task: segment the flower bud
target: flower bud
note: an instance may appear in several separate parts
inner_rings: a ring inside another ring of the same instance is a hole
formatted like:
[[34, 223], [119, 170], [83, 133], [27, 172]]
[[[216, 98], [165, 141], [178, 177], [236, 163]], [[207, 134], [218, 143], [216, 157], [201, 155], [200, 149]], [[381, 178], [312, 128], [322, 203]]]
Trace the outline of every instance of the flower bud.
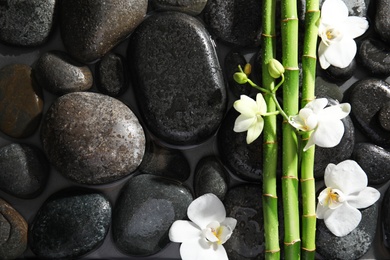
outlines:
[[272, 77], [276, 79], [280, 77], [283, 73], [284, 75], [285, 70], [283, 66], [279, 61], [275, 59], [271, 59], [269, 62], [268, 67], [268, 71], [271, 76]]
[[233, 79], [239, 84], [244, 84], [248, 82], [248, 78], [246, 74], [242, 72], [236, 72], [235, 74], [234, 72]]

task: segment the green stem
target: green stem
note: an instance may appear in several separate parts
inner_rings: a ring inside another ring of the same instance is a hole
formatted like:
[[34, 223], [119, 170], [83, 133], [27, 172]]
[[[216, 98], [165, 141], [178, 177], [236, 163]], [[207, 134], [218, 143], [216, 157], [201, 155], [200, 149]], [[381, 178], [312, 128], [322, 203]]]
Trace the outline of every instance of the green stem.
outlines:
[[[284, 122], [282, 129], [283, 139], [282, 185], [284, 216], [284, 237], [285, 259], [300, 259], [300, 226], [299, 221], [298, 186], [298, 140], [294, 130], [287, 122]], [[285, 79], [283, 87], [283, 109], [287, 115], [294, 115], [298, 114], [299, 102], [299, 79], [298, 56], [298, 27], [297, 4], [296, 0], [281, 0], [282, 20], [281, 30], [282, 34], [282, 63], [285, 68]]]
[[[263, 143], [263, 207], [264, 225], [265, 247], [265, 259], [280, 259], [279, 234], [278, 228], [279, 224], [278, 219], [277, 192], [277, 153], [278, 149], [277, 142], [277, 120], [276, 115], [264, 117]], [[275, 57], [275, 20], [276, 0], [263, 0], [263, 16], [262, 55], [263, 59], [262, 66], [262, 84], [268, 91], [264, 98], [267, 104], [267, 113], [273, 113], [277, 112], [277, 106], [274, 101], [276, 100], [275, 93], [275, 81], [270, 75], [268, 71], [268, 62]]]
[[[314, 146], [302, 153], [301, 170], [302, 207], [302, 259], [314, 259], [316, 246], [315, 244], [316, 226], [315, 192], [314, 165], [315, 148]], [[302, 96], [301, 107], [303, 107], [309, 102], [315, 98], [316, 57], [316, 50], [318, 34], [318, 25], [320, 17], [319, 4], [319, 0], [307, 0], [306, 3], [305, 26], [305, 33], [303, 54], [302, 61], [303, 78], [302, 83]], [[302, 136], [304, 141], [310, 137], [311, 133], [306, 133]]]

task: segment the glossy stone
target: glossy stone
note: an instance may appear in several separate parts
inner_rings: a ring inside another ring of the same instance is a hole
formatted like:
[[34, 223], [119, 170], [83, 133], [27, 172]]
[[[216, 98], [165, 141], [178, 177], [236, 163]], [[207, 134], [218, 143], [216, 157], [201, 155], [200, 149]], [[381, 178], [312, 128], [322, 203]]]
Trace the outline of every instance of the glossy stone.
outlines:
[[23, 64], [14, 64], [5, 66], [0, 69], [0, 130], [4, 133], [15, 138], [23, 138], [32, 135], [38, 127], [42, 116], [43, 106], [43, 98], [41, 90], [34, 82], [31, 76], [31, 67]]
[[240, 46], [257, 46], [260, 42], [260, 37], [262, 26], [262, 5], [261, 1], [253, 0], [209, 0], [203, 12], [203, 18], [209, 29], [212, 34], [222, 41]]
[[240, 52], [236, 51], [230, 51], [226, 56], [224, 62], [224, 71], [229, 87], [230, 91], [231, 90], [235, 97], [239, 98], [241, 94], [249, 95], [253, 89], [252, 87], [247, 85], [248, 84], [239, 84], [233, 79], [233, 75], [237, 72], [239, 71], [238, 66], [240, 65], [243, 70], [244, 68], [246, 63], [247, 63], [245, 58]]
[[64, 190], [52, 195], [42, 206], [34, 218], [29, 230], [29, 245], [32, 251], [40, 258], [52, 258], [73, 259], [81, 256], [100, 246], [107, 235], [111, 221], [111, 207], [110, 203], [105, 197], [98, 193], [91, 191]]
[[75, 61], [64, 52], [58, 51], [51, 51], [46, 53], [45, 53], [37, 60], [33, 66], [33, 75], [37, 81], [37, 83], [48, 91], [54, 94], [59, 95], [80, 91], [85, 91], [91, 88], [93, 83], [93, 76], [91, 71], [88, 66], [87, 66]]
[[0, 259], [16, 259], [22, 255], [27, 248], [27, 239], [28, 225], [26, 221], [12, 206], [2, 199], [0, 199]]
[[389, 60], [390, 49], [387, 44], [379, 40], [375, 39], [370, 39], [370, 38], [363, 41], [360, 46], [359, 51], [359, 57], [363, 66], [366, 70], [368, 72], [372, 75], [381, 76], [390, 76], [390, 58]]
[[134, 77], [132, 77], [139, 107], [149, 130], [155, 135], [167, 143], [185, 145], [200, 143], [210, 137], [217, 129], [224, 115], [227, 99], [223, 76], [213, 44], [208, 33], [202, 24], [196, 18], [182, 13], [166, 12], [160, 12], [152, 15], [145, 20], [132, 35], [128, 49], [129, 59]]
[[351, 260], [360, 259], [371, 247], [374, 240], [378, 215], [378, 202], [368, 208], [361, 210], [362, 214], [362, 219], [357, 228], [347, 235], [343, 237], [337, 237], [330, 232], [325, 225], [323, 220], [317, 220], [316, 245], [316, 252], [320, 254], [325, 259], [336, 259]]
[[384, 104], [382, 108], [380, 109], [379, 114], [379, 122], [383, 129], [390, 131], [390, 102], [389, 102], [385, 104]]
[[221, 163], [217, 157], [212, 156], [208, 156], [201, 159], [198, 163], [195, 170], [194, 183], [195, 196], [198, 197], [205, 194], [210, 193], [214, 194], [221, 200], [223, 200], [228, 189], [228, 175], [226, 171]]
[[389, 14], [390, 10], [390, 1], [386, 0], [377, 0], [376, 3], [375, 15], [375, 19], [374, 23], [376, 31], [381, 38], [383, 40], [388, 43], [390, 43], [390, 18], [388, 14]]
[[145, 137], [143, 129], [134, 113], [123, 103], [111, 97], [96, 93], [82, 92], [76, 92], [62, 96], [55, 101], [49, 109], [42, 126], [41, 135], [44, 150], [49, 160], [56, 169], [65, 176], [76, 182], [87, 184], [102, 184], [117, 180], [135, 171], [141, 162], [145, 151]]
[[384, 129], [379, 122], [379, 112], [383, 106], [390, 101], [390, 88], [389, 84], [382, 80], [373, 78], [366, 78], [368, 79], [359, 80], [350, 87], [346, 93], [345, 98], [345, 102], [351, 103], [351, 116], [354, 121], [356, 127], [358, 127], [365, 136], [367, 138], [376, 144], [385, 148], [390, 147], [390, 132]]
[[193, 199], [190, 191], [179, 183], [166, 178], [146, 174], [143, 174], [130, 178], [122, 190], [115, 206], [112, 225], [114, 242], [120, 250], [129, 255], [142, 256], [150, 255], [156, 253], [166, 246], [169, 242], [168, 233], [170, 227], [174, 221], [185, 218], [187, 214], [187, 208]]
[[316, 98], [329, 98], [339, 101], [337, 102], [342, 102], [343, 98], [343, 93], [339, 87], [334, 83], [328, 82], [328, 80], [324, 79], [321, 77], [316, 77], [315, 86], [315, 94]]
[[207, 0], [179, 0], [181, 1], [173, 0], [151, 0], [150, 3], [152, 7], [156, 10], [161, 11], [177, 11], [187, 13], [191, 15], [198, 15], [201, 13], [207, 2]]
[[129, 35], [141, 22], [146, 14], [148, 2], [147, 0], [68, 0], [60, 2], [60, 11], [61, 31], [62, 39], [66, 49], [73, 58], [86, 63], [93, 62], [105, 55], [110, 50]]
[[331, 81], [336, 82], [344, 82], [351, 78], [354, 74], [357, 68], [357, 63], [355, 59], [353, 59], [351, 63], [345, 68], [339, 68], [331, 65], [328, 69], [325, 70], [325, 74]]
[[56, 0], [36, 0], [22, 1], [19, 0], [15, 1], [0, 1], [0, 41], [10, 44], [20, 46], [35, 46], [40, 45], [46, 42], [51, 32], [55, 22], [55, 14]]
[[98, 89], [103, 93], [115, 97], [121, 95], [128, 87], [128, 73], [126, 61], [124, 57], [119, 54], [109, 52], [104, 56], [96, 66], [97, 84]]
[[14, 143], [0, 148], [0, 189], [14, 196], [21, 198], [33, 198], [40, 194], [45, 186], [49, 171], [49, 167], [43, 153], [37, 148], [29, 145]]
[[237, 221], [237, 225], [231, 237], [224, 245], [228, 255], [229, 259], [251, 260], [260, 259], [264, 259], [265, 252], [264, 250], [265, 244], [263, 235], [264, 233], [263, 214], [262, 209], [263, 207], [261, 198], [262, 196], [262, 190], [260, 185], [246, 184], [230, 189], [226, 195], [224, 203], [226, 210], [226, 216], [235, 218]]
[[381, 217], [382, 223], [383, 241], [385, 246], [389, 249], [390, 247], [390, 190], [388, 187], [387, 189], [383, 196], [383, 200], [381, 206]]

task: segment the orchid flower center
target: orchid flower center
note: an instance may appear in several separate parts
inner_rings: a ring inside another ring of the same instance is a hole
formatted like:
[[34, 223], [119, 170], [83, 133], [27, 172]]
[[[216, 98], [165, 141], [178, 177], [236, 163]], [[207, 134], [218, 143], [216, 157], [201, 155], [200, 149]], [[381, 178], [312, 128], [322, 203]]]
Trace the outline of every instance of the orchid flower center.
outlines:
[[217, 221], [212, 221], [204, 230], [203, 228], [203, 233], [204, 237], [208, 242], [215, 243], [220, 245], [226, 242], [230, 237], [232, 233], [232, 231], [229, 227], [222, 225]]
[[326, 46], [328, 46], [337, 41], [341, 39], [342, 35], [342, 32], [338, 29], [331, 26], [327, 26], [323, 32], [322, 31], [321, 36], [322, 40]]
[[323, 192], [321, 192], [319, 199], [319, 203], [324, 206], [326, 206], [330, 208], [336, 208], [340, 206], [345, 200], [345, 197], [341, 190], [329, 188], [328, 186]]

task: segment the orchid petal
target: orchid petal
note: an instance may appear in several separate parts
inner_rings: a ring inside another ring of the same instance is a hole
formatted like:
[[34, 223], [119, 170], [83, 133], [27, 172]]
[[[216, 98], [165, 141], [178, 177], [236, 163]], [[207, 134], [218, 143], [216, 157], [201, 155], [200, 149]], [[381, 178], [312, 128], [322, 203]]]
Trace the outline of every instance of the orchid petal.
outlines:
[[335, 120], [333, 121], [323, 122], [321, 121], [318, 125], [317, 129], [311, 134], [310, 138], [317, 146], [328, 148], [333, 147], [339, 144], [341, 139], [342, 139], [344, 132], [344, 124], [339, 120]]
[[221, 223], [221, 225], [229, 227], [232, 231], [235, 229], [237, 222], [238, 221], [234, 218], [228, 217]]
[[249, 117], [245, 115], [241, 114], [242, 115], [239, 115], [235, 121], [234, 127], [233, 130], [235, 132], [242, 132], [247, 131], [250, 127], [252, 125], [256, 123], [256, 117]]
[[374, 188], [370, 187], [367, 187], [364, 189], [356, 195], [350, 195], [347, 199], [348, 203], [353, 207], [358, 208], [365, 208], [370, 206], [376, 202], [380, 197], [380, 195], [379, 191]]
[[365, 173], [362, 169], [355, 161], [351, 160], [346, 160], [341, 162], [335, 166], [331, 165], [330, 169], [326, 168], [324, 176], [325, 186], [335, 188], [340, 190], [347, 196], [356, 192], [359, 192], [366, 188], [368, 182], [367, 177]]
[[318, 114], [327, 106], [328, 102], [329, 101], [325, 98], [317, 98], [319, 99], [315, 99], [307, 104], [305, 107], [306, 108], [308, 108], [312, 110], [314, 114]]
[[343, 103], [341, 104], [335, 105], [327, 107], [321, 112], [319, 116], [324, 120], [339, 120], [344, 118], [349, 115], [350, 111], [351, 111], [351, 107], [349, 103]]
[[215, 235], [210, 228], [209, 228], [205, 230], [204, 234], [206, 239], [211, 242], [215, 242], [219, 241], [218, 237], [215, 236]]
[[260, 93], [259, 92], [256, 96], [256, 100], [257, 108], [261, 115], [264, 115], [267, 111], [267, 106], [264, 98], [262, 94]]
[[357, 48], [355, 41], [351, 38], [347, 37], [343, 37], [340, 41], [335, 42], [326, 47], [323, 51], [323, 55], [327, 62], [328, 62], [334, 66], [340, 68], [344, 68], [348, 66], [352, 61], [356, 54]]
[[247, 144], [249, 144], [256, 140], [260, 135], [262, 131], [264, 126], [264, 122], [263, 118], [258, 118], [256, 123], [251, 126], [248, 130], [246, 140]]
[[240, 100], [236, 100], [233, 105], [234, 108], [240, 113], [248, 117], [254, 117], [256, 113], [257, 109], [257, 103], [251, 98], [245, 95], [241, 95], [240, 98]]
[[211, 245], [203, 240], [201, 239], [194, 239], [184, 242], [180, 247], [180, 255], [183, 260], [206, 260], [204, 259], [211, 260], [228, 260], [227, 253], [222, 245]]
[[289, 123], [295, 128], [299, 130], [305, 131], [305, 125], [306, 127], [304, 119], [299, 115], [294, 115], [296, 116], [290, 116], [289, 119]]
[[355, 229], [359, 225], [362, 216], [359, 210], [351, 206], [347, 203], [343, 203], [341, 206], [333, 210], [329, 210], [325, 212], [324, 220], [325, 224], [330, 231], [335, 235], [339, 237], [345, 236]]
[[200, 237], [202, 233], [200, 229], [192, 222], [183, 220], [176, 220], [172, 225], [169, 231], [169, 239], [173, 242], [181, 243], [192, 239]]
[[349, 37], [353, 39], [358, 37], [364, 34], [369, 27], [368, 21], [367, 21], [365, 17], [364, 17], [351, 16], [347, 18], [344, 23], [345, 31], [344, 33]]
[[188, 218], [196, 224], [202, 230], [206, 228], [208, 224], [214, 221], [223, 222], [226, 216], [226, 212], [223, 204], [216, 195], [212, 194], [213, 193], [209, 193], [199, 197], [192, 202], [189, 206], [187, 212]]
[[326, 46], [322, 40], [319, 45], [318, 52], [318, 56], [321, 68], [325, 70], [331, 65], [326, 58], [325, 53], [328, 47], [327, 44]]
[[303, 150], [305, 152], [311, 148], [311, 147], [315, 145], [314, 139], [314, 135], [312, 133], [310, 137], [309, 138], [309, 139], [306, 144]]
[[343, 22], [348, 16], [348, 9], [344, 2], [340, 0], [325, 0], [321, 8], [321, 23], [327, 24], [328, 25]]
[[316, 211], [316, 215], [318, 219], [323, 219], [327, 210], [329, 210], [329, 208], [319, 203], [317, 205]]

